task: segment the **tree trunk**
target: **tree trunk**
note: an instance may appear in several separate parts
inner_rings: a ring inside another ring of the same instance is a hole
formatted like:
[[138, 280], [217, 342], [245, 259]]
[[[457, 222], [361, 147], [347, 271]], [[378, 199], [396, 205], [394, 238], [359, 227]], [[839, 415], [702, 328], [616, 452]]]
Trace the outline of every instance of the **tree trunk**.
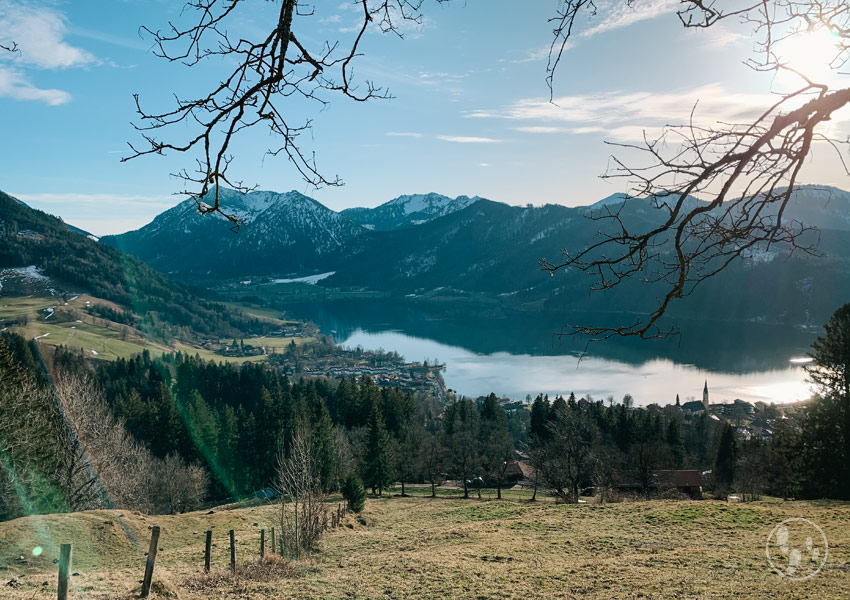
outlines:
[[464, 479], [464, 499], [468, 499], [469, 498], [468, 487], [466, 479]]
[[502, 499], [501, 488], [501, 480], [497, 481], [497, 499]]
[[406, 496], [405, 489], [405, 484], [402, 478], [401, 483], [401, 496], [404, 497]]
[[436, 497], [435, 482], [433, 479], [431, 482], [432, 490], [431, 497], [434, 498]]

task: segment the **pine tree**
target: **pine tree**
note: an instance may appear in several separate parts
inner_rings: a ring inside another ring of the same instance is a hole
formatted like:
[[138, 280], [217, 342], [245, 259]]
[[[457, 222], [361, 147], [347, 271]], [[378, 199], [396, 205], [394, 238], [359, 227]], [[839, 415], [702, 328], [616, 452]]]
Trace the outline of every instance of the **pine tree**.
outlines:
[[832, 405], [833, 410], [812, 411], [812, 419], [819, 415], [831, 413], [832, 421], [838, 426], [840, 440], [837, 450], [831, 458], [832, 468], [837, 478], [843, 481], [841, 485], [843, 497], [850, 497], [850, 302], [836, 310], [825, 327], [825, 335], [818, 338], [812, 345], [813, 351], [811, 355], [814, 360], [806, 369], [811, 380], [819, 389], [820, 394], [825, 398], [820, 403]]
[[681, 426], [678, 419], [672, 418], [668, 424], [665, 439], [670, 451], [670, 459], [671, 467], [675, 469], [681, 469], [684, 463], [684, 458], [685, 454], [684, 443], [682, 435]]
[[338, 476], [337, 471], [337, 459], [334, 438], [333, 426], [330, 414], [323, 399], [313, 389], [308, 396], [308, 403], [310, 407], [311, 433], [311, 438], [313, 457], [317, 465], [317, 470], [322, 487], [326, 492], [336, 488]]
[[364, 466], [364, 483], [372, 489], [372, 493], [381, 495], [382, 491], [390, 486], [392, 482], [390, 447], [389, 437], [387, 433], [377, 400], [373, 402], [368, 424], [368, 432]]
[[501, 488], [506, 472], [508, 463], [513, 457], [514, 446], [513, 441], [508, 430], [506, 414], [496, 398], [492, 393], [485, 401], [481, 415], [480, 428], [480, 444], [482, 465], [487, 476], [490, 480], [496, 483], [497, 489], [497, 497], [501, 500]]
[[221, 412], [218, 421], [219, 435], [217, 453], [219, 465], [218, 478], [230, 496], [235, 493], [236, 470], [237, 466], [238, 426], [235, 412], [231, 406], [225, 406]]
[[737, 445], [732, 427], [726, 422], [721, 435], [714, 465], [714, 473], [716, 492], [720, 495], [725, 496], [731, 488], [735, 479], [735, 465], [737, 458]]
[[343, 497], [346, 501], [349, 509], [357, 514], [361, 513], [365, 506], [366, 494], [362, 480], [356, 474], [352, 473], [346, 477], [341, 490]]

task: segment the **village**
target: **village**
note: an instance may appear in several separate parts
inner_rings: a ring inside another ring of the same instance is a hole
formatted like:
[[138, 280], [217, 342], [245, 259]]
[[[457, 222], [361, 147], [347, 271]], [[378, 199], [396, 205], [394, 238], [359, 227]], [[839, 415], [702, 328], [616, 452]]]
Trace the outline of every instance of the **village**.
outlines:
[[366, 376], [380, 386], [398, 387], [404, 391], [416, 394], [424, 394], [442, 401], [448, 401], [451, 392], [446, 388], [441, 372], [445, 369], [445, 365], [426, 362], [407, 362], [396, 352], [373, 351], [360, 348], [349, 349], [335, 344], [332, 338], [316, 334], [316, 342], [299, 346], [294, 344], [287, 346], [284, 352], [270, 356], [268, 362], [270, 367], [278, 369], [290, 376], [315, 377], [326, 377], [334, 379], [353, 379], [359, 381]]

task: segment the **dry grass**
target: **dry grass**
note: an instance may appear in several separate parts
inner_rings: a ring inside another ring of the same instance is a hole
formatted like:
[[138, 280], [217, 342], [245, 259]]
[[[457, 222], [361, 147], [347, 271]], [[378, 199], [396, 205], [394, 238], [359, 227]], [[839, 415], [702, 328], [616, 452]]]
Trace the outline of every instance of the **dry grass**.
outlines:
[[[75, 558], [72, 598], [99, 599], [130, 598], [142, 576], [148, 524], [160, 524], [163, 533], [156, 577], [162, 584], [159, 597], [183, 600], [293, 598], [663, 598], [809, 598], [821, 600], [850, 597], [850, 504], [826, 502], [764, 502], [742, 505], [684, 501], [626, 502], [607, 506], [417, 498], [370, 499], [362, 519], [347, 518], [342, 528], [326, 535], [312, 561], [292, 564], [273, 556], [262, 562], [256, 560], [260, 526], [268, 528], [274, 520], [274, 507], [256, 507], [164, 517], [102, 511], [24, 519], [0, 524], [0, 597], [15, 600], [55, 597], [55, 541], [73, 541]], [[810, 518], [824, 529], [830, 542], [829, 561], [820, 574], [804, 582], [789, 582], [771, 572], [764, 557], [765, 541], [774, 524], [793, 516]], [[202, 574], [203, 531], [212, 526], [215, 533], [212, 574]], [[235, 575], [228, 572], [226, 530], [236, 528], [240, 567]], [[30, 556], [33, 543], [42, 543], [46, 553], [37, 559]], [[3, 585], [17, 576], [19, 587]]]

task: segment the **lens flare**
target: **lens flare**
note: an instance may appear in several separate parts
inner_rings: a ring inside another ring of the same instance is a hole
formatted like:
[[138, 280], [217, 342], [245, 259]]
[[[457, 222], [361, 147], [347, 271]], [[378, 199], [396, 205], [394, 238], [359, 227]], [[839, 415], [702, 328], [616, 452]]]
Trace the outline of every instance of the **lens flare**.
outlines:
[[816, 83], [831, 84], [838, 75], [833, 67], [839, 53], [839, 45], [840, 39], [828, 29], [821, 28], [795, 34], [783, 40], [777, 44], [776, 50], [780, 63], [806, 77]]
[[32, 551], [32, 555], [36, 557], [40, 556], [43, 552], [43, 548], [40, 546], [36, 546]]

